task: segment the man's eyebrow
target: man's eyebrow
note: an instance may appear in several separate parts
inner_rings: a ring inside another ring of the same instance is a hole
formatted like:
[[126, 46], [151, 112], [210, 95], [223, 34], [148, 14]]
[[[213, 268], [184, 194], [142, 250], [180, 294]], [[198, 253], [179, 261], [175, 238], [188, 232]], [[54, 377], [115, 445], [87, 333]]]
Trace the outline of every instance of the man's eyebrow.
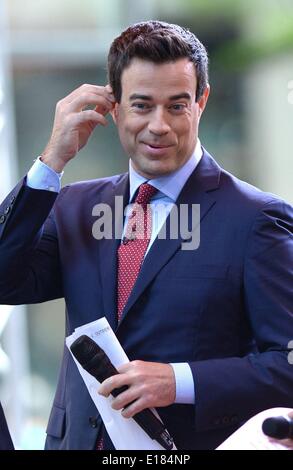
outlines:
[[181, 93], [176, 95], [174, 95], [170, 97], [169, 98], [170, 101], [174, 101], [182, 99], [186, 99], [190, 100], [192, 99], [190, 94], [186, 92]]
[[151, 101], [152, 99], [152, 97], [147, 95], [139, 94], [133, 93], [135, 94], [132, 94], [129, 98], [130, 101], [139, 99], [144, 100]]
[[[148, 95], [139, 94], [137, 93], [133, 93], [129, 98], [130, 101], [137, 100], [141, 100], [150, 101], [153, 99], [152, 96]], [[169, 97], [168, 99], [171, 101], [175, 101], [181, 99], [185, 99], [190, 100], [192, 99], [190, 94], [186, 92], [183, 92]]]

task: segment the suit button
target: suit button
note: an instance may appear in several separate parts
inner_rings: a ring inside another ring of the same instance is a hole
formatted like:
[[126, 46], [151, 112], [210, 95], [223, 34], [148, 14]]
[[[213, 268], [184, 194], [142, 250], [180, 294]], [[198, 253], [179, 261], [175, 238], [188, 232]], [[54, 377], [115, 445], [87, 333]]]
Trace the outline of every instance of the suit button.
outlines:
[[12, 196], [10, 200], [10, 204], [13, 204], [16, 198], [14, 197], [16, 196]]
[[97, 428], [98, 424], [98, 421], [96, 417], [89, 417], [89, 422], [91, 427], [93, 428]]
[[4, 223], [6, 219], [5, 215], [1, 215], [3, 216], [0, 216], [0, 224], [3, 224]]
[[4, 214], [7, 215], [10, 211], [10, 206], [7, 206], [4, 211]]

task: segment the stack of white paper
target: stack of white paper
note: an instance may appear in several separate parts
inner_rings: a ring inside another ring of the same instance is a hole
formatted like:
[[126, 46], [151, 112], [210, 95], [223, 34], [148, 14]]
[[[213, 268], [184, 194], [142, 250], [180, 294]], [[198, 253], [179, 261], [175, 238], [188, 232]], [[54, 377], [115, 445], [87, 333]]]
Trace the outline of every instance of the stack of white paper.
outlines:
[[[72, 356], [75, 362], [93, 400], [102, 418], [108, 433], [114, 445], [115, 449], [120, 450], [164, 450], [162, 446], [156, 441], [151, 439], [143, 430], [132, 418], [127, 419], [122, 416], [120, 411], [113, 410], [111, 406], [112, 397], [106, 398], [98, 394], [99, 382], [85, 370], [80, 365], [73, 355]], [[97, 343], [105, 352], [114, 366], [117, 367], [129, 361], [118, 340], [105, 317], [98, 320], [80, 327], [76, 329], [72, 335], [66, 338], [66, 345], [71, 353], [70, 346], [76, 339], [82, 335], [87, 335]]]

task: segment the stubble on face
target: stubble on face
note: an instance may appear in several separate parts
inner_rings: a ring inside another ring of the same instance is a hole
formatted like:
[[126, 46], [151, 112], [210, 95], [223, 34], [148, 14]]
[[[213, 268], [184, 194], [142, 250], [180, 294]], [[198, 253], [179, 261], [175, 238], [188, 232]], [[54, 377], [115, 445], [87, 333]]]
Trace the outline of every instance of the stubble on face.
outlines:
[[121, 142], [126, 153], [131, 157], [133, 168], [139, 173], [149, 179], [171, 173], [183, 166], [194, 150], [197, 141], [200, 105], [195, 101], [196, 91], [196, 76], [193, 63], [184, 58], [173, 62], [158, 64], [135, 58], [123, 72], [121, 80], [122, 86], [122, 95], [121, 102], [116, 105], [115, 118]]

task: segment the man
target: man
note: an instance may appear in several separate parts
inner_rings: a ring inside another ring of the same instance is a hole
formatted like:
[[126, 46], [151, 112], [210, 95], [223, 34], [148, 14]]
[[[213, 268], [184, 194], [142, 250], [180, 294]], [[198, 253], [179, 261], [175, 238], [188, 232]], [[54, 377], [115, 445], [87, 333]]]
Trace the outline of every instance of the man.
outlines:
[[[150, 20], [131, 26], [113, 41], [108, 58], [109, 86], [83, 85], [57, 104], [53, 131], [47, 147], [29, 172], [2, 204], [0, 301], [4, 303], [37, 303], [64, 296], [66, 304], [66, 335], [71, 334], [76, 327], [106, 316], [131, 361], [120, 368], [120, 374], [104, 382], [98, 392], [108, 397], [113, 388], [128, 384], [128, 389], [113, 401], [113, 406], [127, 418], [148, 407], [156, 407], [179, 449], [211, 449], [216, 447], [244, 421], [261, 410], [274, 406], [292, 406], [293, 373], [287, 359], [287, 344], [293, 337], [292, 296], [292, 208], [284, 202], [237, 179], [219, 167], [198, 141], [198, 125], [209, 95], [206, 49], [192, 33], [178, 26]], [[94, 449], [104, 436], [104, 448], [110, 448], [109, 438], [102, 429], [101, 421], [73, 361], [65, 348], [58, 386], [47, 430], [48, 436], [46, 445], [47, 449]], [[129, 174], [70, 185], [58, 194], [61, 175], [66, 165], [86, 143], [94, 128], [107, 123], [105, 115], [110, 112], [117, 126], [121, 143], [130, 160]], [[142, 209], [138, 223], [143, 229], [144, 239], [131, 233], [137, 229], [131, 222], [137, 211], [129, 212], [117, 240], [114, 236], [98, 239], [93, 230], [93, 207], [106, 203], [113, 210], [116, 224], [115, 199], [123, 195], [124, 206], [135, 200], [135, 209]], [[179, 237], [159, 237], [158, 232], [171, 224], [172, 214], [188, 206], [188, 230], [179, 230]], [[198, 224], [193, 220], [191, 206], [200, 205], [200, 245], [188, 250], [191, 235], [198, 231]], [[146, 207], [150, 204], [157, 216], [155, 221]]]
[[2, 407], [0, 402], [0, 450], [13, 450], [13, 445], [6, 421]]

